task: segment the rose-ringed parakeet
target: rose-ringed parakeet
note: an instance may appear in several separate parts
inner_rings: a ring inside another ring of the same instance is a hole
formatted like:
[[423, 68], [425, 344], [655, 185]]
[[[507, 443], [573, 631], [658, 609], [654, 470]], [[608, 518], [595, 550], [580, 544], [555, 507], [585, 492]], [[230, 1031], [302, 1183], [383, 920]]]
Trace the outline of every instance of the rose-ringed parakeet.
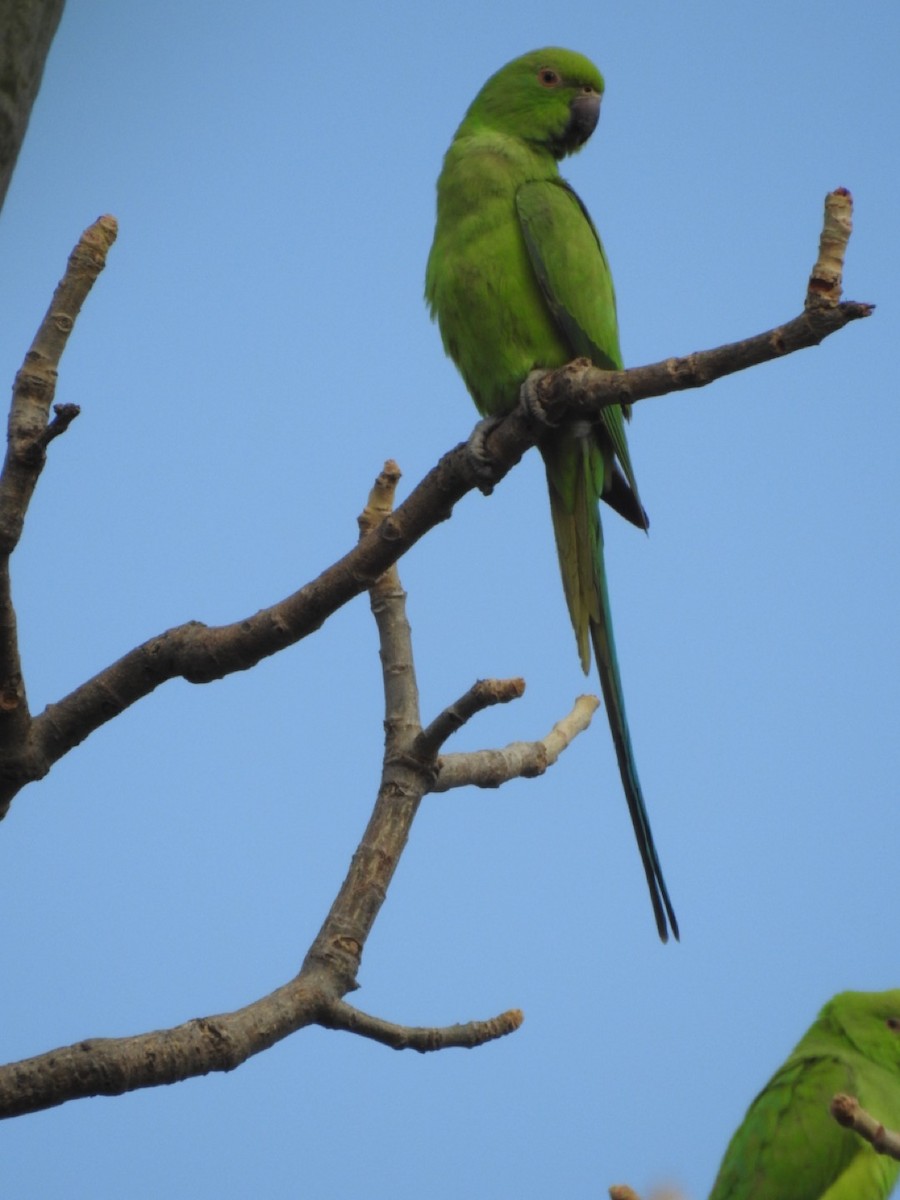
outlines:
[[876, 993], [844, 992], [829, 1001], [783, 1065], [755, 1099], [727, 1149], [709, 1200], [885, 1200], [897, 1181], [900, 1163], [879, 1154], [854, 1131], [843, 1128], [830, 1116], [829, 1105], [835, 1093], [849, 1093], [886, 1128], [900, 1129], [900, 989]]
[[[621, 369], [614, 290], [603, 247], [584, 205], [558, 172], [558, 160], [582, 147], [596, 127], [604, 82], [597, 68], [580, 54], [552, 47], [527, 54], [508, 64], [487, 81], [468, 110], [445, 157], [438, 183], [436, 228], [426, 274], [426, 299], [440, 329], [445, 349], [459, 369], [481, 415], [501, 417], [517, 405], [522, 384], [533, 369], [558, 367], [581, 355], [605, 369]], [[582, 422], [546, 432], [538, 445], [546, 466], [553, 524], [564, 588], [583, 670], [588, 671], [593, 647], [618, 763], [661, 939], [679, 932], [653, 841], [629, 733], [611, 623], [598, 503], [600, 499], [641, 529], [648, 527], [625, 439], [623, 408], [613, 405], [593, 424]]]

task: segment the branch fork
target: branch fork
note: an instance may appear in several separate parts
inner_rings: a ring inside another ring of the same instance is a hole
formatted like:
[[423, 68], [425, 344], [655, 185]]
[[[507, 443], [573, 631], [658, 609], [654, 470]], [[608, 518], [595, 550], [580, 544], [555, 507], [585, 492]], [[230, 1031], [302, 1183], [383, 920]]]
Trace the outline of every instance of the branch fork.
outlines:
[[[446, 739], [485, 708], [519, 698], [525, 690], [522, 680], [481, 680], [423, 729], [420, 721], [411, 636], [398, 569], [392, 565], [370, 588], [371, 605], [379, 636], [385, 696], [385, 746], [381, 783], [371, 818], [341, 888], [295, 979], [238, 1011], [193, 1020], [173, 1028], [124, 1038], [87, 1040], [0, 1068], [0, 1117], [12, 1117], [92, 1095], [112, 1095], [234, 1067], [300, 1029], [313, 1024], [366, 1037], [390, 1048], [430, 1052], [451, 1048], [473, 1048], [516, 1031], [524, 1020], [521, 1010], [511, 1009], [492, 1017], [448, 1026], [411, 1027], [390, 1022], [349, 1005], [343, 997], [358, 986], [356, 979], [366, 941], [382, 905], [421, 800], [428, 791], [484, 783], [484, 756], [501, 756], [505, 769], [494, 771], [490, 787], [527, 772], [534, 758], [548, 766], [590, 720], [582, 704], [580, 721], [559, 724], [545, 742], [525, 743], [517, 756], [499, 750], [454, 755], [452, 768], [446, 775], [438, 755]], [[388, 518], [400, 472], [390, 461], [377, 479], [359, 524], [364, 535]]]
[[247, 668], [304, 638], [353, 597], [368, 589], [381, 647], [386, 735], [382, 777], [372, 816], [334, 903], [294, 980], [241, 1009], [130, 1038], [90, 1040], [0, 1068], [0, 1117], [19, 1115], [90, 1095], [111, 1095], [233, 1067], [310, 1023], [355, 1033], [397, 1049], [433, 1050], [482, 1044], [518, 1029], [523, 1017], [517, 1008], [487, 1019], [444, 1027], [407, 1027], [385, 1021], [349, 1006], [343, 997], [356, 987], [361, 957], [424, 794], [465, 786], [498, 787], [511, 778], [541, 774], [589, 723], [599, 701], [584, 695], [542, 740], [464, 754], [442, 753], [448, 737], [487, 708], [522, 696], [522, 680], [480, 680], [423, 727], [419, 712], [411, 636], [396, 562], [474, 487], [488, 487], [504, 477], [541, 435], [542, 423], [598, 419], [603, 407], [684, 390], [818, 343], [853, 321], [870, 316], [873, 306], [840, 300], [842, 263], [851, 229], [851, 197], [843, 188], [826, 198], [825, 222], [802, 313], [784, 325], [734, 344], [626, 371], [602, 372], [584, 359], [529, 377], [519, 407], [483, 431], [481, 450], [486, 476], [475, 469], [466, 443], [447, 453], [395, 510], [393, 503], [400, 470], [390, 461], [378, 478], [360, 521], [361, 539], [344, 556], [295, 593], [247, 618], [217, 628], [191, 621], [147, 640], [35, 717], [30, 714], [20, 660], [9, 568], [50, 443], [66, 431], [80, 411], [73, 403], [53, 406], [58, 364], [78, 314], [118, 232], [114, 218], [102, 216], [80, 239], [16, 380], [9, 422], [8, 447], [0, 478], [0, 818], [23, 785], [43, 777], [61, 757], [108, 721], [173, 677], [201, 684]]

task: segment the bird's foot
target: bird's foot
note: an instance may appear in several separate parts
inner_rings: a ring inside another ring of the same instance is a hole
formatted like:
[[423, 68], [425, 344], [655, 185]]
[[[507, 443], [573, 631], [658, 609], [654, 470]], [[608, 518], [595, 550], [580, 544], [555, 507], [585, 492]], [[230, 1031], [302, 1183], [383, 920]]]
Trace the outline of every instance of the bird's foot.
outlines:
[[539, 385], [548, 373], [546, 370], [537, 369], [530, 372], [521, 386], [519, 395], [521, 404], [532, 423], [545, 428], [555, 427], [557, 423], [549, 419], [544, 403], [540, 395]]
[[474, 428], [466, 444], [469, 457], [478, 488], [485, 495], [490, 495], [497, 480], [497, 470], [492, 456], [486, 446], [486, 441], [490, 434], [501, 422], [503, 418], [494, 416], [482, 419]]

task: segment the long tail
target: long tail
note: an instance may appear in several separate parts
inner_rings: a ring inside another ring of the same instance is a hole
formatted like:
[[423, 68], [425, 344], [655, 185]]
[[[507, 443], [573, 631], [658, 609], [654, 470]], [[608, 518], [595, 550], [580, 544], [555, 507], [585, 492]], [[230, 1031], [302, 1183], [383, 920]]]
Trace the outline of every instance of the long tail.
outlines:
[[623, 786], [650, 894], [659, 935], [663, 942], [668, 940], [667, 921], [675, 940], [679, 939], [678, 923], [670, 900], [655, 846], [636, 766], [624, 704], [624, 699], [616, 655], [601, 544], [598, 575], [602, 602], [601, 620], [590, 622], [591, 639]]
[[547, 468], [552, 516], [564, 588], [584, 670], [588, 672], [592, 645], [625, 795], [647, 881], [658, 932], [663, 943], [668, 940], [669, 928], [677, 941], [679, 930], [657, 855], [639, 779], [626, 714], [621, 680], [617, 661], [603, 555], [603, 539], [597, 497], [602, 493], [604, 466], [599, 450], [582, 439], [564, 438], [542, 448]]

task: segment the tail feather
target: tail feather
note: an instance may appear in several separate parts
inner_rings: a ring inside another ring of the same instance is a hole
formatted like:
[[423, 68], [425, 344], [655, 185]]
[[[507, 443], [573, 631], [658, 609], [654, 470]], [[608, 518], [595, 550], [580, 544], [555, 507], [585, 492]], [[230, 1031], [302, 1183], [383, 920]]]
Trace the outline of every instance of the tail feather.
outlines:
[[585, 439], [569, 438], [542, 447], [547, 469], [553, 523], [564, 589], [584, 671], [589, 671], [591, 647], [597, 668], [620, 773], [661, 941], [667, 942], [670, 928], [676, 941], [679, 937], [678, 924], [665, 883], [653, 839], [632, 747], [616, 654], [603, 557], [603, 538], [597, 499], [602, 490], [603, 466], [600, 449]]
[[625, 710], [613, 639], [608, 600], [604, 594], [605, 616], [603, 622], [591, 623], [591, 636], [606, 709], [625, 795], [649, 890], [659, 936], [663, 942], [667, 941], [669, 927], [675, 939], [679, 940], [679, 927], [670, 899], [655, 846], [636, 766]]

